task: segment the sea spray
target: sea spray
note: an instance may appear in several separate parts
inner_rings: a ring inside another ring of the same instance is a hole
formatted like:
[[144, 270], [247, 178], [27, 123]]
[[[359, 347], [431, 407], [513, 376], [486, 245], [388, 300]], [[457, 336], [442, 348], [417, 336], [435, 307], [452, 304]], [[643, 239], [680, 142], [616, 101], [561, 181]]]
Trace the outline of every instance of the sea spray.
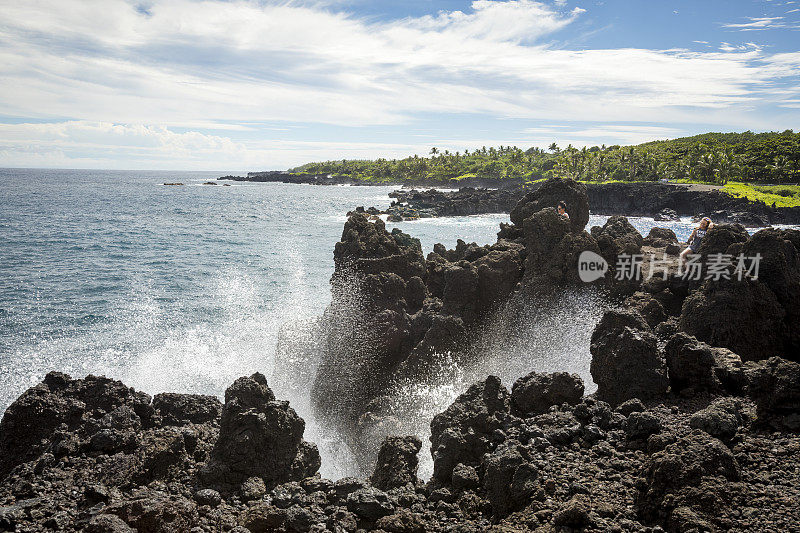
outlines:
[[[608, 305], [601, 293], [591, 287], [579, 287], [560, 290], [551, 295], [534, 297], [517, 294], [489, 319], [477, 334], [471, 346], [462, 353], [443, 353], [434, 355], [435, 364], [429, 366], [425, 375], [406, 376], [394, 383], [384, 396], [390, 400], [382, 405], [387, 415], [397, 420], [398, 429], [402, 434], [415, 435], [422, 439], [423, 448], [420, 454], [420, 477], [427, 480], [434, 470], [430, 451], [430, 423], [434, 416], [444, 410], [473, 383], [484, 379], [489, 375], [497, 375], [509, 389], [515, 380], [533, 371], [545, 372], [566, 371], [579, 374], [587, 386], [587, 394], [595, 389], [589, 371], [591, 356], [589, 350], [591, 333]], [[374, 454], [378, 450], [361, 450], [364, 455]]]

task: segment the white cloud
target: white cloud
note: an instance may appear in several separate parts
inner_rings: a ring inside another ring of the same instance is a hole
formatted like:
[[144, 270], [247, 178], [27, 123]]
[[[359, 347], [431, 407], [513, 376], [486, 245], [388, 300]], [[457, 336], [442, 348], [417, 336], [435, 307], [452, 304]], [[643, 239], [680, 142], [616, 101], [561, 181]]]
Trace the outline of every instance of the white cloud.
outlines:
[[[70, 1], [44, 4], [41, 0], [7, 5], [5, 38], [18, 44], [0, 50], [6, 74], [0, 84], [0, 112], [17, 116], [78, 118], [113, 122], [182, 123], [255, 120], [282, 120], [357, 125], [402, 123], [411, 113], [472, 112], [504, 116], [568, 118], [578, 114], [575, 105], [586, 106], [579, 113], [597, 115], [625, 114], [627, 119], [646, 119], [665, 106], [720, 106], [738, 102], [747, 95], [747, 85], [764, 80], [747, 54], [716, 54], [633, 49], [572, 51], [529, 43], [568, 25], [578, 14], [564, 15], [529, 0], [503, 2], [475, 1], [471, 13], [454, 12], [386, 23], [370, 23], [328, 11], [290, 5], [263, 5], [251, 2], [164, 0], [151, 5], [148, 17], [121, 0], [107, 0], [101, 9]], [[98, 10], [100, 22], [89, 14]]]
[[725, 52], [748, 51], [761, 51], [762, 47], [755, 43], [750, 42], [739, 45], [733, 45], [723, 41], [720, 45], [719, 49]]
[[721, 25], [726, 28], [742, 31], [758, 31], [771, 29], [796, 27], [791, 23], [786, 22], [783, 17], [746, 17], [750, 22], [740, 23], [725, 23]]
[[659, 126], [616, 124], [611, 123], [584, 127], [552, 126], [544, 126], [526, 129], [524, 132], [531, 135], [531, 144], [545, 146], [554, 141], [563, 146], [570, 144], [579, 147], [606, 144], [606, 145], [619, 144], [627, 145], [677, 137], [681, 131], [675, 128]]
[[[135, 0], [0, 0], [4, 20], [0, 26], [0, 113], [4, 115], [71, 124], [46, 130], [27, 128], [24, 146], [58, 149], [67, 156], [90, 147], [83, 136], [92, 135], [121, 153], [121, 146], [139, 147], [155, 156], [175, 149], [189, 162], [205, 151], [218, 157], [262, 159], [279, 145], [235, 142], [217, 133], [250, 131], [254, 124], [289, 122], [352, 126], [409, 124], [414, 118], [439, 113], [473, 113], [490, 117], [602, 122], [696, 122], [700, 109], [707, 124], [733, 120], [754, 128], [751, 110], [768, 99], [780, 100], [771, 90], [777, 77], [796, 76], [789, 58], [778, 59], [753, 46], [726, 45], [721, 51], [623, 49], [569, 50], [550, 45], [559, 32], [581, 17], [585, 10], [527, 0], [474, 1], [469, 10], [384, 22], [362, 19], [338, 11], [330, 4], [244, 0], [151, 0], [143, 13]], [[296, 148], [317, 160], [329, 148], [326, 144]], [[193, 136], [173, 132], [177, 128], [212, 130]], [[13, 164], [14, 157], [0, 154], [0, 164]], [[387, 146], [391, 154], [414, 145]], [[357, 145], [352, 154], [378, 147]], [[61, 128], [67, 137], [49, 138]]]
[[412, 153], [427, 154], [428, 146], [420, 144], [398, 144], [371, 142], [321, 142], [272, 139], [244, 142], [236, 142], [227, 137], [203, 134], [195, 131], [177, 133], [163, 126], [134, 125], [84, 121], [70, 121], [58, 123], [38, 123], [0, 124], [0, 160], [7, 167], [110, 168], [124, 161], [127, 169], [183, 169], [187, 170], [275, 168], [285, 168], [316, 159], [359, 159], [382, 154], [386, 157], [404, 157]]

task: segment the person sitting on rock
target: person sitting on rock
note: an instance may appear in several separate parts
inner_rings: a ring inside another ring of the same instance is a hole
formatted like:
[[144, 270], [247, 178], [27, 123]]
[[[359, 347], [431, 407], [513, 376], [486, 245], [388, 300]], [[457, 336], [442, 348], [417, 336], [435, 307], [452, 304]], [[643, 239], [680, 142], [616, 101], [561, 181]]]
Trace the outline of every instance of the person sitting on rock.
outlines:
[[566, 204], [564, 201], [560, 201], [557, 205], [557, 212], [562, 216], [568, 219], [569, 219], [569, 215], [567, 212], [566, 208]]
[[701, 219], [699, 226], [694, 229], [687, 242], [689, 246], [681, 252], [679, 260], [679, 265], [682, 265], [686, 258], [690, 253], [696, 254], [699, 250], [702, 241], [706, 234], [713, 226], [710, 218], [705, 217]]

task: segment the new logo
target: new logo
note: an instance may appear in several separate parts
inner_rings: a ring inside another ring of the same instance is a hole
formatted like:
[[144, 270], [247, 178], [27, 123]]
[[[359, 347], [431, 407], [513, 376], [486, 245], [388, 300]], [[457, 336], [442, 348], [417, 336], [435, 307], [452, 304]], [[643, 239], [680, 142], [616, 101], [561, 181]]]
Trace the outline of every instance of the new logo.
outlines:
[[606, 260], [601, 256], [594, 252], [586, 250], [581, 253], [578, 260], [578, 272], [580, 280], [587, 283], [592, 282], [604, 277], [609, 268]]

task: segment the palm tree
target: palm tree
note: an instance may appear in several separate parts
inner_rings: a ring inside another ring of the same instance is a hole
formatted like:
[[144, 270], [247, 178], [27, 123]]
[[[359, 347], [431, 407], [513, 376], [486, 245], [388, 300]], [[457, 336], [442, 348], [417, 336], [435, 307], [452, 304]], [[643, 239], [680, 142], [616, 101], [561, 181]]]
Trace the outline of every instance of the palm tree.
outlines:
[[717, 181], [724, 185], [733, 176], [741, 172], [741, 166], [738, 159], [729, 147], [725, 147], [720, 153], [719, 151], [716, 155]]
[[596, 157], [598, 169], [598, 181], [604, 181], [606, 178], [606, 166], [605, 168], [606, 157], [605, 152], [599, 152]]
[[635, 180], [637, 172], [637, 164], [636, 155], [634, 147], [630, 147], [627, 160], [629, 165], [630, 171], [629, 178], [630, 176], [631, 182]]
[[713, 153], [703, 153], [697, 161], [697, 168], [701, 178], [704, 181], [713, 181], [717, 166], [716, 163], [716, 159]]
[[779, 181], [785, 176], [791, 176], [792, 168], [791, 162], [787, 157], [783, 155], [779, 155], [773, 160], [772, 164], [766, 166], [774, 172]]
[[438, 148], [434, 147], [432, 149], [431, 147], [430, 153], [431, 155], [435, 155], [439, 153], [439, 152]]

